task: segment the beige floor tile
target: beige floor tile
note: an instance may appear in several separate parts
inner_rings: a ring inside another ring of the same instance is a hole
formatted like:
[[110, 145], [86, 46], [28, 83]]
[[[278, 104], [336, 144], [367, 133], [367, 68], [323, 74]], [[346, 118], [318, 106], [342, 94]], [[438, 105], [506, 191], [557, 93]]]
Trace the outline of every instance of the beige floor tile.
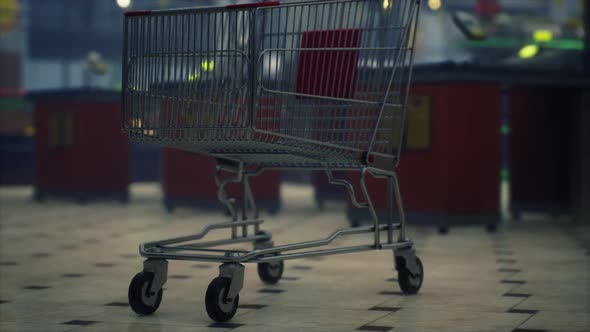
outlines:
[[[338, 332], [353, 331], [363, 325], [394, 327], [394, 331], [511, 331], [517, 327], [558, 331], [590, 331], [590, 268], [588, 252], [572, 236], [590, 238], [590, 226], [573, 228], [538, 217], [532, 217], [492, 235], [484, 232], [481, 226], [451, 228], [448, 236], [440, 236], [433, 227], [409, 225], [408, 234], [414, 238], [418, 252], [425, 266], [425, 280], [420, 293], [414, 296], [400, 295], [392, 252], [388, 250], [285, 261], [284, 279], [277, 285], [264, 285], [258, 278], [255, 264], [247, 265], [244, 288], [240, 293], [240, 303], [265, 306], [259, 309], [240, 308], [231, 323], [244, 324], [231, 331], [297, 331]], [[128, 285], [132, 277], [142, 269], [142, 259], [138, 254], [139, 242], [197, 233], [208, 224], [227, 221], [223, 213], [180, 208], [173, 214], [164, 212], [158, 185], [132, 185], [132, 199], [129, 205], [105, 202], [91, 203], [84, 206], [65, 201], [50, 200], [43, 204], [35, 204], [31, 200], [31, 187], [0, 187], [0, 331], [192, 331], [219, 332], [230, 330], [232, 326], [212, 328], [205, 309], [204, 298], [209, 282], [218, 275], [218, 264], [171, 261], [162, 304], [153, 316], [139, 317], [126, 305]], [[348, 227], [344, 203], [329, 204], [321, 213], [315, 206], [310, 187], [286, 185], [282, 188], [283, 210], [276, 216], [262, 215], [269, 220], [262, 227], [271, 231], [276, 245], [327, 238], [335, 230]], [[331, 246], [371, 244], [372, 233], [336, 240]], [[61, 324], [72, 320], [93, 321], [98, 323], [82, 326]], [[212, 232], [210, 240], [228, 237], [227, 232]], [[281, 293], [262, 293], [263, 289], [279, 289]], [[235, 248], [250, 249], [250, 245], [239, 244]], [[499, 283], [503, 279], [524, 283]]]
[[561, 311], [557, 312], [553, 311], [541, 311], [523, 324], [520, 328], [533, 329], [544, 329], [552, 331], [569, 332], [585, 332], [590, 331], [590, 313], [583, 313], [565, 312]]

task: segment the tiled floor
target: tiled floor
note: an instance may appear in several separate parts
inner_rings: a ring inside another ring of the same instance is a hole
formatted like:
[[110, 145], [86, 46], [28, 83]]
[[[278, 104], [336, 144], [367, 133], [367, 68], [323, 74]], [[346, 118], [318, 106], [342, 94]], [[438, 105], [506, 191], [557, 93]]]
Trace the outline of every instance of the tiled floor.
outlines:
[[[321, 331], [325, 332], [348, 331], [590, 331], [590, 228], [574, 227], [565, 219], [557, 221], [533, 217], [502, 229], [495, 235], [486, 234], [481, 227], [452, 228], [449, 235], [441, 236], [429, 227], [411, 227], [408, 232], [416, 241], [418, 252], [425, 266], [425, 280], [421, 292], [415, 296], [400, 295], [390, 251], [360, 253], [286, 262], [285, 278], [275, 287], [264, 286], [259, 280], [254, 266], [247, 266], [245, 286], [240, 295], [241, 306], [231, 324], [212, 324], [204, 309], [204, 295], [208, 284], [217, 274], [217, 265], [206, 263], [171, 262], [162, 304], [154, 316], [137, 317], [127, 305], [127, 287], [132, 276], [141, 270], [142, 260], [137, 253], [138, 242], [197, 232], [207, 223], [225, 221], [223, 214], [179, 209], [172, 215], [166, 214], [161, 206], [158, 186], [133, 186], [131, 204], [109, 203], [90, 203], [84, 206], [62, 201], [35, 204], [30, 201], [31, 188], [0, 188], [0, 331], [213, 331]], [[284, 187], [284, 210], [277, 216], [267, 216], [265, 227], [271, 231], [277, 244], [322, 238], [336, 229], [347, 226], [343, 206], [332, 205], [322, 212], [315, 210], [310, 189], [303, 187]], [[342, 240], [343, 244], [370, 243], [370, 235]]]

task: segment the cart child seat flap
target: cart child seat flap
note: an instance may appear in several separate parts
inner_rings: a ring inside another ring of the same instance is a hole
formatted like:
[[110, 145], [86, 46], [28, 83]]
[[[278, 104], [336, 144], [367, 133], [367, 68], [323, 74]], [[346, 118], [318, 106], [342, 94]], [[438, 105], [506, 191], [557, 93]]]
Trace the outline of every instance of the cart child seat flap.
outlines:
[[[301, 50], [299, 54], [296, 91], [299, 94], [340, 98], [352, 98], [354, 94], [357, 72], [358, 51], [361, 41], [361, 28], [348, 29], [304, 31], [301, 40]], [[321, 49], [315, 51], [303, 49]]]

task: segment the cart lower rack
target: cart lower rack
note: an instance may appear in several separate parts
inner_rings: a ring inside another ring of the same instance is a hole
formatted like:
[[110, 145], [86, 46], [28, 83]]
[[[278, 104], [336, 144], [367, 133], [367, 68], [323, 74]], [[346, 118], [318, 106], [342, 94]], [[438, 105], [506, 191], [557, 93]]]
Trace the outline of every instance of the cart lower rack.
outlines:
[[[403, 140], [407, 96], [411, 79], [412, 57], [420, 0], [382, 1], [345, 0], [341, 1], [292, 1], [282, 4], [276, 1], [208, 8], [130, 12], [125, 15], [123, 74], [122, 128], [133, 141], [155, 144], [213, 156], [217, 159], [216, 181], [218, 199], [230, 210], [231, 222], [210, 225], [196, 234], [140, 244], [140, 254], [146, 258], [143, 270], [134, 277], [129, 287], [129, 304], [136, 313], [146, 315], [156, 311], [161, 302], [169, 260], [185, 260], [221, 262], [220, 272], [207, 289], [205, 303], [210, 318], [221, 322], [230, 320], [236, 312], [244, 278], [244, 263], [257, 263], [259, 276], [264, 283], [275, 284], [281, 279], [285, 260], [305, 257], [387, 249], [393, 250], [399, 285], [404, 293], [417, 294], [422, 284], [424, 267], [414, 251], [413, 242], [405, 235], [405, 222], [399, 184], [395, 173]], [[369, 209], [374, 219], [374, 225], [334, 231], [328, 238], [280, 246], [273, 246], [271, 234], [263, 230], [248, 179], [272, 168], [324, 169], [331, 184], [345, 186], [355, 206]], [[379, 221], [365, 182], [368, 176], [383, 178], [387, 185], [388, 219]], [[375, 240], [365, 245], [335, 247], [331, 245], [338, 237], [372, 233]], [[233, 198], [229, 197], [224, 187], [230, 183], [242, 183], [244, 190], [240, 214]], [[351, 183], [336, 177], [337, 171], [359, 171], [361, 193], [356, 193]], [[230, 229], [230, 236], [226, 239], [203, 241], [211, 230]], [[237, 243], [253, 243], [252, 251], [226, 248]], [[398, 219], [394, 218], [394, 206], [398, 211]]]

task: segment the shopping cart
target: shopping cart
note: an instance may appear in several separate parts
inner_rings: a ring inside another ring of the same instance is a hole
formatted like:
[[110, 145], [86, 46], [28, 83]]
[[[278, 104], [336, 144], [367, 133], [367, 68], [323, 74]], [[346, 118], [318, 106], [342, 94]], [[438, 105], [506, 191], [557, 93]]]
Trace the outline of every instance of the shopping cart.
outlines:
[[[197, 234], [140, 244], [139, 252], [145, 259], [143, 271], [134, 276], [129, 287], [129, 304], [137, 314], [152, 314], [159, 306], [167, 276], [167, 260], [213, 261], [221, 263], [219, 276], [210, 283], [205, 298], [206, 309], [211, 319], [222, 322], [231, 319], [237, 310], [244, 277], [244, 263], [258, 263], [258, 275], [265, 283], [274, 284], [282, 277], [284, 260], [315, 256], [385, 249], [393, 250], [400, 288], [406, 294], [418, 293], [423, 281], [423, 266], [405, 232], [405, 223], [400, 192], [395, 172], [398, 163], [412, 63], [413, 44], [420, 0], [375, 1], [346, 0], [281, 3], [275, 1], [210, 8], [130, 12], [125, 15], [123, 74], [123, 129], [133, 141], [156, 144], [213, 156], [217, 159], [216, 181], [218, 199], [231, 211], [231, 222], [210, 225]], [[300, 168], [325, 170], [331, 184], [345, 186], [356, 206], [369, 209], [374, 219], [374, 225], [336, 231], [325, 239], [273, 247], [270, 233], [263, 231], [248, 179], [270, 168]], [[385, 179], [388, 190], [388, 219], [381, 222], [378, 218], [365, 183], [368, 176]], [[372, 244], [324, 248], [341, 236], [373, 233]], [[241, 214], [223, 187], [236, 182], [244, 186]], [[362, 191], [357, 196], [351, 183], [333, 174], [344, 170], [359, 171]], [[210, 232], [219, 229], [231, 229], [231, 237], [201, 242]], [[253, 251], [232, 249], [228, 245], [253, 242]], [[394, 199], [400, 218], [394, 220]]]

